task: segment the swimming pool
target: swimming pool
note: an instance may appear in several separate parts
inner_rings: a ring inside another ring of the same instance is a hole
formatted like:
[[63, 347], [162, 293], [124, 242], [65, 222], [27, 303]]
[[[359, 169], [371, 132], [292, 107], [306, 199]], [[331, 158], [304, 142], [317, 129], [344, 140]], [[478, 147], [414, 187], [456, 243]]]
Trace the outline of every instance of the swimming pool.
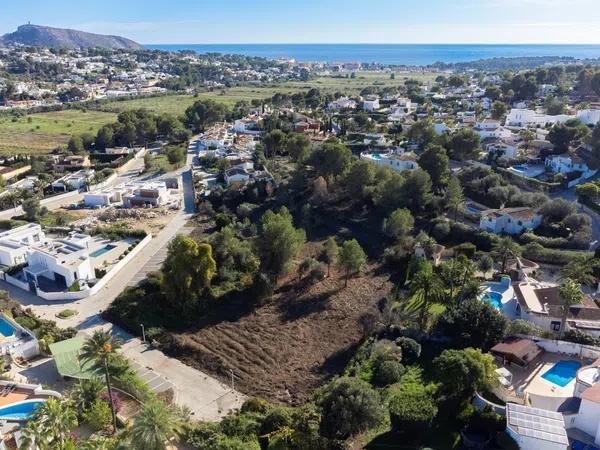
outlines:
[[108, 245], [94, 251], [95, 252], [90, 253], [90, 256], [94, 258], [97, 257], [98, 257], [110, 251], [116, 247], [117, 246], [113, 245], [108, 244]]
[[381, 155], [379, 153], [375, 153], [373, 154], [372, 155], [372, 159], [377, 160], [381, 160]]
[[492, 306], [497, 309], [502, 309], [503, 305], [502, 304], [502, 294], [498, 292], [492, 291], [487, 291], [489, 292], [485, 292], [481, 299], [486, 303]]
[[512, 166], [512, 170], [513, 169], [519, 172], [527, 172], [528, 168], [528, 166], [526, 165], [514, 165], [516, 166]]
[[36, 411], [36, 409], [44, 405], [45, 401], [41, 400], [28, 400], [21, 402], [17, 403], [1, 408], [0, 409], [0, 419], [20, 421], [26, 420], [28, 418]]
[[572, 381], [576, 376], [577, 371], [581, 368], [581, 362], [570, 360], [560, 360], [552, 367], [541, 376], [548, 381], [561, 387], [564, 387]]
[[1, 334], [5, 337], [9, 337], [14, 335], [15, 329], [13, 325], [5, 319], [1, 317], [0, 318], [0, 334]]

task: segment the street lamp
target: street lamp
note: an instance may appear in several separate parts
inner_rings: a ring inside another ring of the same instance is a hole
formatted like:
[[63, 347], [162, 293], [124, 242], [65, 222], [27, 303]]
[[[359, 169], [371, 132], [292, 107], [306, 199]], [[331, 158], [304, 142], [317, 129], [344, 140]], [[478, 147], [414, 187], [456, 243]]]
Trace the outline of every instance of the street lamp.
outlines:
[[140, 324], [142, 332], [142, 334], [143, 342], [146, 343], [145, 329], [143, 324]]

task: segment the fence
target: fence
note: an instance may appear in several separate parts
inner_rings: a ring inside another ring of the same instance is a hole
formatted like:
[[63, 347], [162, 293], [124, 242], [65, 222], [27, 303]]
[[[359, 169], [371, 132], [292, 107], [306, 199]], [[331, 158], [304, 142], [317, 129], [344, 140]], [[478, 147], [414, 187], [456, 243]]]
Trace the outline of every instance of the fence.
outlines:
[[554, 340], [530, 336], [524, 335], [519, 335], [519, 337], [532, 340], [541, 348], [550, 353], [555, 353], [562, 354], [584, 358], [595, 360], [600, 358], [600, 347], [598, 347], [570, 342], [558, 340]]
[[138, 243], [132, 251], [111, 268], [111, 270], [100, 279], [93, 287], [75, 292], [47, 292], [41, 291], [38, 287], [37, 295], [48, 301], [55, 301], [76, 300], [86, 298], [96, 294], [124, 267], [151, 241], [152, 235], [148, 235]]

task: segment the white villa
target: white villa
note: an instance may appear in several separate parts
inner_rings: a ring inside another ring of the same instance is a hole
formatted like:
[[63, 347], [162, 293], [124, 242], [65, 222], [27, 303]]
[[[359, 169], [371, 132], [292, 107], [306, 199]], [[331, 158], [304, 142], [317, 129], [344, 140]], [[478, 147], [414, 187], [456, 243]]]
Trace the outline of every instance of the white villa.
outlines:
[[379, 98], [377, 97], [367, 97], [363, 102], [363, 109], [370, 112], [380, 109], [380, 105]]
[[39, 277], [44, 277], [68, 288], [77, 280], [87, 280], [95, 278], [90, 262], [89, 253], [90, 236], [78, 233], [71, 233], [68, 238], [60, 239], [50, 239], [46, 237], [40, 225], [31, 223], [0, 233], [0, 264], [6, 267], [27, 263], [24, 272], [25, 278], [29, 282], [39, 283]]
[[171, 192], [168, 188], [165, 181], [139, 181], [123, 184], [118, 186], [87, 193], [84, 196], [84, 204], [88, 206], [95, 207], [107, 206], [119, 204], [125, 207], [141, 207], [150, 206], [155, 207], [162, 206], [168, 203], [172, 200]]
[[345, 110], [352, 110], [356, 109], [357, 105], [356, 101], [352, 100], [347, 97], [341, 97], [333, 101], [328, 104], [328, 109], [331, 111], [337, 112]]
[[26, 261], [29, 246], [38, 243], [46, 237], [40, 225], [31, 223], [0, 233], [0, 265], [9, 267], [27, 262]]
[[52, 189], [55, 191], [67, 191], [71, 189], [79, 190], [86, 186], [88, 181], [95, 173], [93, 169], [85, 169], [67, 175], [57, 180], [52, 183]]
[[517, 207], [513, 208], [506, 208], [502, 209], [485, 211], [481, 213], [480, 224], [480, 229], [497, 234], [508, 234], [515, 235], [520, 234], [527, 230], [532, 230], [538, 227], [541, 223], [542, 217], [536, 210], [528, 207]]
[[399, 173], [408, 170], [415, 170], [419, 168], [417, 161], [417, 156], [411, 152], [402, 153], [390, 152], [385, 153], [373, 152], [362, 152], [360, 155], [360, 159], [368, 160], [375, 164], [382, 166], [389, 167]]
[[571, 119], [576, 118], [576, 116], [563, 114], [561, 115], [550, 115], [536, 112], [535, 110], [514, 108], [508, 113], [506, 120], [506, 124], [511, 126], [522, 127], [534, 126], [535, 127], [539, 126], [543, 127], [549, 124], [554, 124], [563, 123]]
[[597, 170], [591, 169], [583, 158], [574, 152], [558, 155], [549, 156], [545, 161], [545, 165], [551, 170], [556, 173], [561, 173], [566, 174], [574, 172], [582, 172], [582, 178], [588, 179], [597, 173]]
[[46, 240], [30, 247], [27, 259], [28, 266], [23, 271], [28, 282], [35, 282], [36, 286], [42, 282], [41, 277], [51, 280], [60, 287], [68, 288], [76, 281], [85, 281], [96, 278], [90, 260], [89, 245], [92, 240], [91, 236], [78, 233], [71, 233], [69, 237], [64, 239]]

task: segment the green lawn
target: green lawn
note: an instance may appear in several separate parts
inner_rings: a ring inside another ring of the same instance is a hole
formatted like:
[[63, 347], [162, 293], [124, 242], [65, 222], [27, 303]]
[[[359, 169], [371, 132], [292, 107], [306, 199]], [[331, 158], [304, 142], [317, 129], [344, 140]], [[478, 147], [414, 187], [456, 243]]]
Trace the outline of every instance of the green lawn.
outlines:
[[53, 112], [32, 114], [14, 119], [7, 116], [0, 117], [0, 155], [20, 153], [27, 153], [32, 154], [47, 153], [62, 145], [66, 145], [71, 135], [85, 132], [96, 133], [101, 126], [114, 121], [116, 117], [114, 113], [94, 111], [67, 110]]
[[166, 112], [181, 116], [187, 107], [198, 99], [209, 98], [222, 102], [230, 106], [241, 100], [247, 101], [270, 98], [276, 93], [286, 93], [291, 94], [307, 91], [312, 88], [318, 88], [324, 93], [340, 92], [345, 94], [356, 95], [367, 86], [390, 87], [403, 85], [406, 79], [413, 78], [423, 82], [431, 81], [438, 75], [434, 73], [407, 73], [397, 72], [393, 81], [387, 73], [357, 72], [355, 78], [348, 78], [328, 76], [318, 77], [307, 82], [296, 81], [260, 86], [242, 86], [191, 95], [174, 95], [109, 102], [101, 105], [99, 111], [70, 110], [32, 114], [14, 119], [9, 116], [0, 117], [0, 155], [23, 153], [36, 154], [47, 153], [60, 146], [65, 146], [71, 135], [87, 132], [96, 133], [101, 126], [116, 121], [116, 113], [130, 109], [145, 108], [158, 113]]

